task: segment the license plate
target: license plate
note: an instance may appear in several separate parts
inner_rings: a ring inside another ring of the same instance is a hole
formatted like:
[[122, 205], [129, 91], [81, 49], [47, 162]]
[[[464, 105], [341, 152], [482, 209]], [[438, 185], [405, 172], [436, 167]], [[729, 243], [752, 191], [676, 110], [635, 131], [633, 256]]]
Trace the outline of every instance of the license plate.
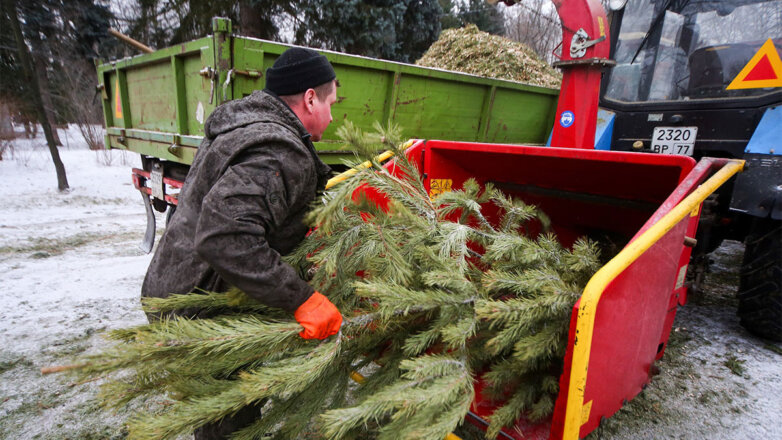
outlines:
[[165, 200], [165, 196], [163, 178], [163, 172], [156, 170], [151, 170], [150, 175], [150, 179], [149, 183], [151, 191], [153, 197], [161, 200]]
[[655, 127], [653, 131], [651, 146], [652, 151], [656, 153], [667, 154], [674, 154], [692, 156], [694, 151], [694, 145], [698, 128], [694, 127]]

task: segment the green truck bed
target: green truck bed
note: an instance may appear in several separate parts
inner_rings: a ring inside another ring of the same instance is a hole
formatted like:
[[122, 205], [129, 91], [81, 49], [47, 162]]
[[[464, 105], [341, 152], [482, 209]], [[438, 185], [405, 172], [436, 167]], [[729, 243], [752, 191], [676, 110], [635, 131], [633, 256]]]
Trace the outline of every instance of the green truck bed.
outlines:
[[[203, 123], [215, 107], [224, 101], [244, 97], [265, 86], [265, 71], [289, 45], [233, 35], [230, 20], [217, 18], [213, 22], [214, 35], [142, 55], [104, 63], [97, 65], [106, 129], [106, 147], [133, 151], [143, 155], [190, 165], [203, 135]], [[402, 127], [404, 137], [504, 143], [544, 144], [549, 134], [557, 104], [558, 90], [333, 52], [323, 51], [334, 67], [341, 84], [337, 102], [332, 109], [334, 121], [316, 147], [326, 163], [337, 164], [347, 155], [334, 133], [344, 119], [370, 131], [374, 121], [392, 121]]]

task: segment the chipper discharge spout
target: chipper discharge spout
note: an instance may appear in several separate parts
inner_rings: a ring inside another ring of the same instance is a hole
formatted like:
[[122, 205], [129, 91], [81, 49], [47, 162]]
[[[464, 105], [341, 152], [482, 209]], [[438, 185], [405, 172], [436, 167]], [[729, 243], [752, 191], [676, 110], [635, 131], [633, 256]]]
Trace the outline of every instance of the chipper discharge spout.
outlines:
[[[654, 362], [663, 355], [678, 304], [683, 304], [686, 294], [685, 275], [703, 200], [743, 167], [743, 161], [705, 158], [698, 163], [686, 156], [641, 154], [580, 149], [470, 143], [432, 140], [418, 141], [406, 151], [419, 167], [430, 195], [461, 188], [466, 179], [475, 179], [482, 186], [490, 183], [508, 195], [538, 207], [550, 217], [552, 229], [563, 246], [571, 246], [578, 237], [588, 236], [614, 249], [603, 249], [614, 256], [592, 278], [572, 309], [567, 346], [553, 415], [543, 422], [533, 423], [523, 418], [517, 421], [515, 428], [503, 431], [500, 438], [529, 439], [575, 439], [583, 437], [596, 428], [604, 417], [610, 417], [627, 401], [635, 397], [650, 380]], [[482, 384], [480, 380], [467, 419], [482, 428], [497, 405], [481, 394]], [[491, 207], [486, 205], [487, 218], [492, 221]]]

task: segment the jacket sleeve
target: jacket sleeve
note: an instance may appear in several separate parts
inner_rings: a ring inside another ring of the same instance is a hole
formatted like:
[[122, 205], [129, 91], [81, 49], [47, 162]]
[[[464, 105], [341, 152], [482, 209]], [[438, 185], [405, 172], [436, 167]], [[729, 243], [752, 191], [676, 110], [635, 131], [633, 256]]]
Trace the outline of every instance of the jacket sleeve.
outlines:
[[196, 228], [195, 245], [197, 254], [213, 268], [221, 278], [257, 300], [267, 305], [294, 311], [315, 292], [306, 282], [299, 278], [294, 268], [282, 260], [280, 254], [270, 246], [267, 240], [267, 233], [279, 227], [287, 217], [289, 206], [306, 196], [303, 185], [308, 179], [302, 174], [307, 171], [295, 152], [272, 148], [256, 149], [236, 160], [210, 189], [202, 203], [202, 211]]

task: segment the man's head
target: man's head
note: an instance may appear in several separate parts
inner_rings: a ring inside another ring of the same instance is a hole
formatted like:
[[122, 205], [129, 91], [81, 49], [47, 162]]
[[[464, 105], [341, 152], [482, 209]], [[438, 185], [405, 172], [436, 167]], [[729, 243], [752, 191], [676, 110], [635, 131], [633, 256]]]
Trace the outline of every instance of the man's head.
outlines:
[[319, 54], [314, 50], [294, 47], [285, 51], [266, 72], [266, 88], [277, 95], [288, 104], [311, 135], [312, 141], [319, 141], [327, 127], [332, 120], [331, 113], [331, 107], [336, 100], [336, 74], [325, 56]]

